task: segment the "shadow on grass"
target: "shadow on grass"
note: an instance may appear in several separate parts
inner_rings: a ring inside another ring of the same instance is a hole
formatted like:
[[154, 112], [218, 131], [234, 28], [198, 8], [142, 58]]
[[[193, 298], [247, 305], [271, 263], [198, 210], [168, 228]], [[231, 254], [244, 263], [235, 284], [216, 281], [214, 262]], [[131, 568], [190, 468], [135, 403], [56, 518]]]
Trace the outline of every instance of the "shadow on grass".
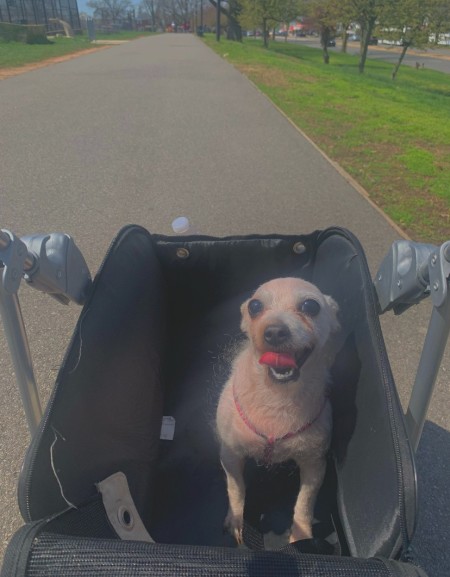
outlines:
[[56, 42], [47, 38], [45, 39], [38, 39], [26, 42], [26, 44], [31, 45], [52, 45]]

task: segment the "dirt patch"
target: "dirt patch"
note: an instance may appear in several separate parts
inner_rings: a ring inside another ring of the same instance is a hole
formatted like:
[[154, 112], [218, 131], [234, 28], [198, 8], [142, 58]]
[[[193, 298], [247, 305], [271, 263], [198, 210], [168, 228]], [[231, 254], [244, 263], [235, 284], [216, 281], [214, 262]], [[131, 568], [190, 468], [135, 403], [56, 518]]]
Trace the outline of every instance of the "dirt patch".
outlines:
[[292, 74], [290, 77], [283, 71], [279, 69], [267, 67], [263, 65], [260, 66], [256, 65], [237, 65], [238, 69], [245, 75], [252, 79], [254, 81], [265, 85], [271, 87], [288, 88], [292, 86], [292, 81], [291, 83]]
[[20, 67], [4, 68], [0, 68], [0, 80], [28, 72], [40, 68], [46, 67], [55, 64], [73, 59], [83, 55], [88, 54], [109, 48], [110, 46], [103, 45], [92, 48], [83, 49], [79, 51], [64, 55], [47, 59], [37, 62], [26, 64]]

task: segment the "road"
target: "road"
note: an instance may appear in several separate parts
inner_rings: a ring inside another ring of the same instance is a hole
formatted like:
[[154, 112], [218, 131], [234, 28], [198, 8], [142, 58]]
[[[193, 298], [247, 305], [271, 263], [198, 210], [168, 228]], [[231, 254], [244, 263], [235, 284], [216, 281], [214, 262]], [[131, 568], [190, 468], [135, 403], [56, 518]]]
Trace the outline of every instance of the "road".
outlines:
[[[74, 236], [94, 274], [115, 234], [125, 224], [133, 221], [159, 233], [170, 233], [170, 221], [181, 213], [190, 217], [195, 228], [206, 234], [303, 233], [335, 224], [350, 228], [363, 242], [373, 273], [398, 232], [336, 168], [239, 72], [212, 52], [195, 36], [168, 34], [140, 40], [0, 81], [0, 155], [2, 159], [0, 189], [0, 226], [21, 234], [61, 230]], [[421, 485], [421, 514], [415, 547], [416, 555], [432, 577], [448, 577], [450, 530], [449, 502], [450, 418], [447, 374], [450, 362], [446, 355], [418, 456], [419, 478]], [[29, 439], [3, 335], [0, 332], [0, 391], [3, 401], [0, 406], [1, 543], [3, 547], [21, 522], [16, 505], [16, 487], [22, 459]], [[80, 310], [75, 307], [64, 307], [24, 286], [20, 292], [38, 383], [45, 403]], [[402, 317], [383, 317], [383, 328], [402, 402], [406, 405], [426, 328], [429, 306], [426, 302]]]
[[[446, 73], [450, 73], [450, 48], [440, 48], [434, 50], [430, 49], [425, 50], [413, 49], [409, 49], [406, 54], [402, 63], [404, 65], [415, 67], [417, 62], [422, 69], [422, 67]], [[370, 46], [368, 50], [368, 58], [390, 62], [394, 65], [399, 59], [401, 48], [397, 46], [381, 45], [375, 46]], [[288, 38], [292, 42], [300, 42], [305, 45], [316, 48], [320, 48], [320, 42], [318, 38]], [[347, 53], [356, 55], [359, 54], [360, 47], [359, 42], [348, 42], [347, 49]], [[337, 46], [328, 48], [330, 52], [341, 50], [341, 40], [337, 39]], [[284, 41], [284, 39], [277, 38], [277, 41]]]

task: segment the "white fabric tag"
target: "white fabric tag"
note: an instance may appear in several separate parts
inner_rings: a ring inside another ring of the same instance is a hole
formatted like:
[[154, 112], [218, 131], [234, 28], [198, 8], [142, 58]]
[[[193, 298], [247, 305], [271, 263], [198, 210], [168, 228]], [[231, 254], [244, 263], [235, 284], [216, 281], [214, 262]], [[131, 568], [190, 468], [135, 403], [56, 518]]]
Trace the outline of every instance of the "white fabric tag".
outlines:
[[174, 436], [175, 428], [175, 418], [171, 416], [163, 416], [160, 437], [160, 439], [165, 440], [173, 440]]

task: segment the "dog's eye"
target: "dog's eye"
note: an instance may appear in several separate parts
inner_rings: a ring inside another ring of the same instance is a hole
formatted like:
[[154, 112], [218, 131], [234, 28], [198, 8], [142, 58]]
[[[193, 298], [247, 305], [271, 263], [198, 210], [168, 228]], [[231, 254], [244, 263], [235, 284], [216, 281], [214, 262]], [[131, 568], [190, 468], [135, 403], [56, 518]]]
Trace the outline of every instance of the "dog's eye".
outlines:
[[252, 299], [249, 303], [248, 305], [248, 309], [249, 313], [252, 318], [256, 316], [261, 312], [263, 311], [264, 306], [262, 302], [260, 300], [256, 299]]
[[318, 315], [321, 309], [320, 305], [316, 300], [312, 299], [306, 299], [306, 300], [299, 304], [299, 311], [311, 317], [314, 317]]

